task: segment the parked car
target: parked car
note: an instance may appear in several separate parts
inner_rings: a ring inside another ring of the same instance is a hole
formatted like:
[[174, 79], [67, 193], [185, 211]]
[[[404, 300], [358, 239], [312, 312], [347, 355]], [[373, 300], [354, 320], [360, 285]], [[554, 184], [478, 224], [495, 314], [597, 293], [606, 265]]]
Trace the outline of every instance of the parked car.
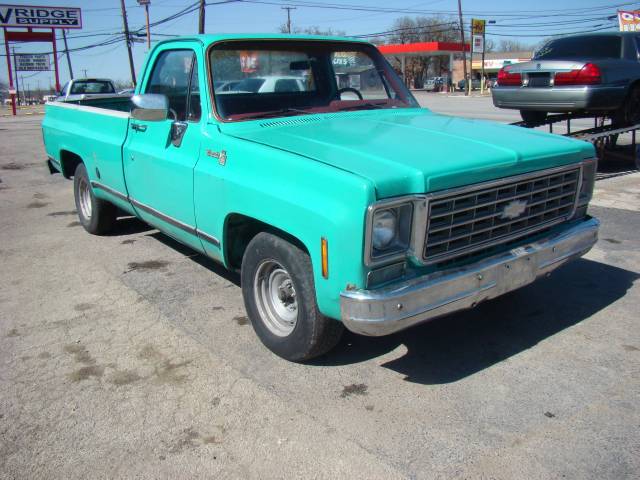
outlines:
[[256, 76], [248, 77], [236, 83], [228, 91], [232, 93], [273, 93], [296, 92], [301, 92], [306, 90], [305, 82], [303, 78], [295, 76], [271, 75], [269, 76]]
[[135, 89], [133, 88], [128, 88], [130, 89], [125, 89], [117, 92], [119, 96], [120, 95], [132, 95], [135, 93]]
[[97, 96], [112, 95], [116, 95], [116, 90], [112, 81], [108, 79], [86, 78], [81, 78], [77, 79], [73, 79], [65, 84], [57, 96], [57, 100], [62, 101], [67, 101], [84, 98], [84, 99]]
[[[507, 125], [445, 116], [423, 109], [373, 44], [347, 38], [276, 35], [264, 40], [236, 35], [202, 35], [158, 42], [148, 55], [136, 96], [115, 98], [107, 105], [93, 98], [72, 108], [60, 102], [49, 103], [41, 126], [50, 169], [72, 179], [79, 221], [90, 234], [105, 234], [113, 229], [119, 212], [137, 216], [187, 246], [240, 273], [243, 301], [256, 334], [269, 349], [286, 359], [299, 362], [323, 354], [337, 344], [344, 326], [360, 335], [386, 335], [475, 305], [526, 285], [587, 252], [597, 240], [598, 221], [586, 215], [596, 174], [595, 149], [590, 143]], [[315, 82], [306, 91], [261, 89], [268, 79], [304, 69]], [[367, 98], [354, 86], [338, 87], [335, 66], [348, 75], [365, 67], [379, 75]], [[257, 87], [221, 94], [210, 90], [212, 83], [241, 76], [249, 64], [253, 77], [266, 80]], [[358, 98], [343, 99], [345, 91]], [[99, 254], [85, 249], [82, 256]]]
[[[481, 86], [480, 81], [481, 80], [473, 78], [471, 84], [471, 89], [474, 90], [479, 90]], [[465, 79], [461, 79], [458, 83], [458, 90], [463, 91], [465, 91], [466, 87], [466, 81]]]
[[443, 90], [445, 83], [445, 79], [442, 77], [434, 77], [427, 79], [427, 80], [424, 87], [426, 91], [429, 91], [438, 92]]
[[605, 32], [570, 36], [551, 40], [535, 53], [532, 61], [506, 66], [500, 70], [496, 86], [492, 91], [494, 105], [500, 108], [519, 109], [524, 121], [533, 124], [543, 122], [549, 112], [562, 113], [569, 112], [611, 116], [619, 126], [640, 123], [640, 37], [639, 33]]

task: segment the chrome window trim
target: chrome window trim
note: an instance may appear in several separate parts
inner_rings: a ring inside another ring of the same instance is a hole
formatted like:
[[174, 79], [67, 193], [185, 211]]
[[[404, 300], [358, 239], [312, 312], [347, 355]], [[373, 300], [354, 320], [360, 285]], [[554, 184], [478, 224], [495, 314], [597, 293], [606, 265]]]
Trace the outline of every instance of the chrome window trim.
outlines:
[[220, 241], [214, 236], [206, 233], [193, 226], [189, 225], [159, 211], [143, 203], [108, 186], [96, 181], [91, 181], [92, 187], [100, 189], [124, 201], [128, 202], [135, 207], [167, 223], [201, 239], [206, 241], [219, 248], [220, 246]]

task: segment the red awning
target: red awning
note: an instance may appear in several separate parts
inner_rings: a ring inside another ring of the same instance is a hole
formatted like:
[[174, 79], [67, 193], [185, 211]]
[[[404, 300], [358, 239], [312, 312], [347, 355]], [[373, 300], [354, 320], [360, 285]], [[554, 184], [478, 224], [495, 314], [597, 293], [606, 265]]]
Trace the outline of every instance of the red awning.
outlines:
[[[391, 44], [379, 45], [378, 49], [385, 55], [389, 54], [422, 55], [446, 54], [463, 52], [462, 43], [450, 42], [416, 42], [418, 43], [396, 44]], [[465, 43], [464, 47], [464, 51], [469, 52], [471, 47]]]

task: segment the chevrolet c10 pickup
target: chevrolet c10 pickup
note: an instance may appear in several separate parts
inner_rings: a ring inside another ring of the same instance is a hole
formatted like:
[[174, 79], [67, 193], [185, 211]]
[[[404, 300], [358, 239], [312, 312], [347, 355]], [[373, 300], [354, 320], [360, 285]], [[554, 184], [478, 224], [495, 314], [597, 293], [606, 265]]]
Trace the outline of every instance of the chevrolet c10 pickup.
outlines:
[[599, 222], [587, 215], [597, 167], [593, 145], [585, 142], [513, 126], [441, 115], [421, 107], [374, 45], [346, 38], [287, 35], [201, 35], [160, 42], [150, 51], [134, 96], [47, 103], [42, 129], [50, 169], [72, 179], [79, 221], [89, 233], [101, 235], [115, 228], [118, 215], [134, 215], [182, 243], [239, 273], [244, 303], [255, 332], [266, 347], [287, 360], [302, 361], [322, 355], [337, 344], [344, 328], [368, 336], [386, 335], [475, 305], [526, 285], [588, 251], [597, 240]]

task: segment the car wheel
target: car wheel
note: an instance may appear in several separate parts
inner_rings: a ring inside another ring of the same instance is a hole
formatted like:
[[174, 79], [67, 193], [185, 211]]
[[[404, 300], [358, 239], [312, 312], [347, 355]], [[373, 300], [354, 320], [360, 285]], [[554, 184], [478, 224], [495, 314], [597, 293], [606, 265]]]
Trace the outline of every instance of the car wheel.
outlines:
[[547, 112], [536, 111], [524, 110], [520, 110], [520, 114], [522, 119], [527, 126], [536, 126], [542, 123], [544, 123], [547, 117]]
[[110, 231], [113, 227], [115, 223], [117, 215], [117, 208], [111, 203], [95, 197], [87, 173], [85, 165], [81, 162], [76, 168], [74, 175], [74, 193], [76, 208], [80, 222], [87, 232], [98, 235], [104, 234]]
[[623, 127], [635, 125], [640, 123], [640, 85], [636, 85], [629, 92], [623, 104], [612, 116], [612, 124], [618, 127]]
[[249, 318], [256, 333], [264, 345], [278, 356], [294, 362], [301, 362], [321, 355], [332, 349], [340, 339], [344, 328], [342, 323], [322, 315], [317, 306], [311, 261], [308, 254], [297, 246], [275, 235], [268, 233], [258, 233], [247, 246], [243, 259], [241, 270], [241, 283], [244, 302]]

